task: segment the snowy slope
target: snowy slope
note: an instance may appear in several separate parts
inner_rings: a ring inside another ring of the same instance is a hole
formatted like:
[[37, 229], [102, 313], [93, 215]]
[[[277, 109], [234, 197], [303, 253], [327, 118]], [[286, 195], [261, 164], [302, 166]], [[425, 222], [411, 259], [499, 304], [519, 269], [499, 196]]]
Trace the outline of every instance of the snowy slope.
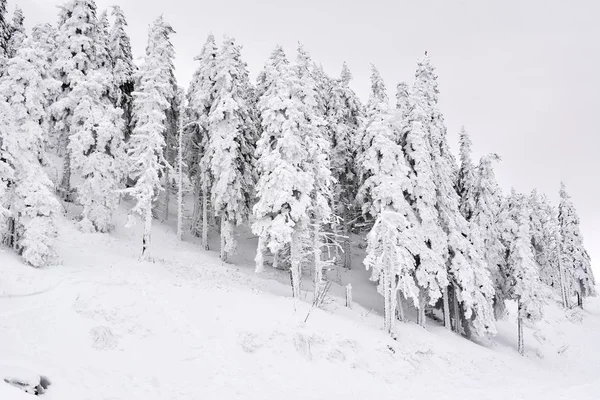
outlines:
[[[231, 266], [222, 265], [214, 252], [202, 252], [196, 244], [176, 241], [172, 227], [155, 223], [151, 248], [154, 262], [139, 262], [140, 226], [129, 230], [118, 226], [114, 234], [81, 234], [70, 220], [61, 220], [58, 250], [64, 265], [40, 270], [26, 267], [14, 253], [0, 251], [0, 374], [23, 369], [48, 377], [52, 383], [42, 398], [62, 400], [99, 399], [399, 399], [600, 399], [600, 382], [595, 365], [600, 354], [597, 336], [600, 331], [600, 301], [591, 298], [585, 310], [565, 313], [551, 305], [546, 308], [546, 318], [534, 329], [527, 329], [525, 358], [516, 353], [516, 325], [510, 320], [499, 324], [500, 335], [491, 343], [476, 344], [467, 341], [430, 322], [426, 331], [411, 323], [399, 324], [397, 342], [381, 332], [380, 299], [364, 271], [356, 269], [342, 279], [354, 282], [356, 306], [351, 311], [343, 306], [342, 298], [331, 298], [324, 310], [314, 310], [304, 324], [310, 306], [308, 301], [292, 301], [286, 274], [271, 270], [259, 277], [251, 273], [251, 239]], [[0, 400], [32, 397], [0, 381]], [[342, 287], [334, 287], [334, 293], [342, 293]]]

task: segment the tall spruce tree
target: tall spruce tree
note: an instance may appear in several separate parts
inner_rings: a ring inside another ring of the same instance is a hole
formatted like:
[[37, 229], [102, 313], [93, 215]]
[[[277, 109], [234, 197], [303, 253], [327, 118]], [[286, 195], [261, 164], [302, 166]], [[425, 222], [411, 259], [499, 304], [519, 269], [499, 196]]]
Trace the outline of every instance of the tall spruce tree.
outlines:
[[[372, 271], [371, 279], [378, 282], [378, 292], [384, 296], [384, 327], [388, 333], [393, 333], [397, 304], [402, 311], [402, 301], [397, 297], [399, 291], [401, 297], [414, 302], [418, 307], [419, 291], [415, 277], [416, 258], [412, 254], [418, 254], [423, 243], [420, 239], [419, 225], [415, 215], [406, 198], [411, 193], [412, 185], [408, 178], [409, 170], [400, 144], [396, 142], [396, 132], [387, 98], [378, 95], [377, 91], [382, 85], [372, 85], [371, 101], [363, 137], [364, 150], [358, 161], [364, 176], [368, 176], [360, 189], [360, 193], [368, 193], [372, 201], [369, 214], [375, 216], [375, 222], [367, 238], [367, 255], [364, 261], [365, 266]], [[372, 75], [373, 80], [380, 79], [375, 70]]]
[[582, 308], [584, 297], [595, 296], [595, 281], [588, 254], [583, 245], [583, 238], [579, 227], [580, 221], [570, 197], [566, 190], [564, 183], [561, 183], [560, 194], [559, 215], [560, 231], [562, 239], [560, 245], [560, 261], [566, 275], [566, 281], [567, 293], [570, 303], [570, 298], [574, 293], [577, 297], [577, 305]]
[[166, 144], [164, 135], [167, 128], [167, 118], [166, 111], [171, 106], [170, 99], [173, 95], [171, 78], [169, 72], [172, 63], [173, 49], [169, 37], [173, 31], [170, 25], [161, 17], [154, 21], [150, 29], [144, 63], [136, 74], [140, 83], [138, 89], [133, 93], [134, 99], [134, 113], [136, 125], [128, 145], [129, 167], [130, 175], [135, 181], [135, 185], [124, 191], [135, 198], [136, 204], [132, 210], [132, 214], [138, 214], [144, 221], [144, 231], [142, 241], [142, 257], [148, 257], [147, 251], [150, 244], [152, 221], [152, 203], [156, 198], [159, 191], [163, 189], [160, 178], [167, 166], [164, 154]]
[[254, 153], [256, 144], [254, 113], [251, 108], [248, 73], [246, 65], [241, 58], [240, 47], [230, 38], [225, 38], [216, 60], [217, 74], [215, 78], [215, 100], [209, 115], [209, 128], [211, 133], [207, 149], [211, 162], [211, 174], [214, 178], [211, 195], [214, 211], [221, 221], [221, 258], [225, 263], [235, 248], [234, 226], [247, 221], [250, 213], [253, 187], [256, 181]]
[[[343, 254], [343, 259], [341, 263], [345, 268], [350, 268], [351, 262], [350, 232], [355, 218], [355, 201], [358, 189], [358, 173], [355, 162], [357, 138], [360, 127], [360, 120], [363, 114], [362, 105], [354, 92], [349, 86], [352, 76], [345, 62], [339, 79], [332, 79], [325, 114], [331, 147], [331, 168], [333, 177], [335, 181], [333, 191], [333, 202], [332, 206], [333, 212], [337, 217], [332, 220], [333, 233], [344, 237], [342, 246]], [[335, 246], [339, 258], [339, 247]]]
[[542, 316], [541, 284], [535, 259], [532, 245], [530, 229], [530, 210], [523, 196], [513, 192], [508, 200], [509, 218], [506, 222], [506, 235], [511, 236], [507, 241], [509, 246], [506, 265], [503, 272], [505, 283], [504, 282], [505, 297], [517, 301], [518, 307], [518, 350], [520, 354], [524, 355], [524, 339], [523, 330], [524, 320], [529, 320], [533, 322], [540, 320]]
[[[209, 130], [209, 118], [216, 96], [215, 84], [217, 71], [216, 64], [218, 49], [213, 35], [209, 35], [202, 49], [201, 53], [196, 59], [199, 65], [192, 78], [187, 95], [188, 103], [187, 114], [185, 119], [189, 137], [188, 153], [186, 158], [189, 169], [190, 178], [194, 184], [194, 216], [192, 224], [192, 232], [197, 234], [199, 230], [202, 240], [202, 247], [208, 251], [208, 217], [209, 200], [212, 183], [212, 179], [210, 154], [207, 150], [210, 139]], [[202, 229], [197, 229], [200, 219], [202, 223]]]
[[11, 242], [27, 263], [36, 267], [45, 266], [57, 261], [54, 245], [56, 234], [55, 220], [60, 210], [60, 206], [53, 194], [53, 185], [41, 165], [42, 154], [44, 150], [44, 142], [49, 126], [48, 104], [52, 87], [60, 84], [48, 77], [48, 71], [44, 51], [36, 46], [36, 42], [26, 38], [11, 59], [7, 61], [6, 72], [0, 80], [0, 89], [3, 99], [12, 109], [14, 129], [7, 132], [1, 140], [3, 147], [10, 157], [14, 172], [11, 177], [10, 189], [12, 193], [10, 208], [12, 223]]
[[436, 95], [429, 66], [429, 60], [425, 56], [418, 64], [413, 87], [410, 98], [410, 109], [406, 115], [406, 119], [401, 125], [404, 130], [399, 137], [403, 147], [407, 163], [411, 168], [410, 176], [413, 186], [411, 205], [420, 222], [421, 237], [423, 241], [420, 253], [414, 255], [417, 257], [416, 273], [418, 284], [421, 289], [418, 318], [418, 324], [425, 327], [425, 308], [427, 303], [434, 304], [442, 297], [443, 291], [448, 285], [448, 278], [445, 261], [445, 256], [447, 252], [447, 236], [439, 223], [439, 218], [437, 208], [436, 177], [431, 136], [437, 122], [434, 117], [433, 105]]
[[300, 277], [303, 254], [302, 243], [306, 236], [309, 222], [309, 215], [315, 188], [315, 177], [311, 162], [311, 154], [306, 142], [312, 137], [303, 133], [314, 128], [305, 119], [300, 82], [281, 47], [277, 47], [271, 55], [265, 66], [265, 90], [258, 103], [262, 132], [257, 144], [258, 167], [259, 179], [257, 185], [258, 202], [253, 209], [254, 222], [252, 226], [253, 232], [259, 236], [259, 242], [256, 259], [256, 272], [262, 271], [264, 266], [263, 253], [267, 249], [275, 255], [287, 245], [291, 246], [291, 260], [292, 291], [295, 298], [300, 295]]

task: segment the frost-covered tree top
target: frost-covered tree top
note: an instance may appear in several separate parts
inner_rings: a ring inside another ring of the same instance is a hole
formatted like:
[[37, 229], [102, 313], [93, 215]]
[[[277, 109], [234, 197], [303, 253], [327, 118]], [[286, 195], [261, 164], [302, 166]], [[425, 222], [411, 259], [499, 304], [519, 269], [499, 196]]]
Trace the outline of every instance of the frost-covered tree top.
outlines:
[[377, 68], [373, 65], [371, 65], [371, 90], [369, 100], [367, 104], [367, 112], [377, 108], [379, 104], [389, 102], [384, 82]]
[[406, 82], [402, 82], [397, 85], [396, 100], [396, 107], [403, 115], [408, 112], [410, 104], [410, 86]]
[[98, 18], [97, 29], [96, 56], [96, 67], [109, 69], [112, 73], [113, 62], [110, 47], [110, 42], [109, 33], [110, 25], [107, 13], [104, 9], [100, 14]]
[[353, 77], [349, 68], [346, 62], [343, 62], [342, 66], [342, 70], [340, 76], [340, 81], [346, 86], [348, 86]]
[[55, 66], [64, 80], [68, 83], [72, 80], [80, 79], [78, 74], [72, 75], [74, 71], [85, 74], [94, 67], [96, 50], [96, 30], [97, 26], [96, 7], [94, 0], [73, 0], [60, 7], [58, 33], [57, 38], [58, 48]]
[[48, 68], [50, 68], [52, 63], [55, 59], [57, 48], [57, 44], [56, 40], [57, 30], [52, 25], [48, 23], [40, 24], [33, 27], [31, 37], [36, 43], [36, 47], [40, 48], [40, 50], [44, 52]]
[[132, 82], [135, 69], [133, 58], [131, 45], [129, 37], [125, 30], [128, 25], [124, 14], [122, 10], [119, 6], [113, 6], [111, 15], [114, 17], [114, 23], [110, 31], [109, 37], [110, 47], [110, 52], [113, 62], [113, 72], [116, 85], [120, 87], [127, 83]]
[[459, 135], [460, 145], [460, 156], [461, 164], [458, 172], [457, 183], [457, 191], [460, 197], [460, 210], [462, 214], [467, 220], [471, 219], [475, 209], [475, 204], [476, 200], [475, 195], [475, 182], [476, 172], [477, 172], [472, 160], [471, 139], [463, 126]]
[[7, 48], [8, 57], [14, 57], [17, 51], [23, 44], [23, 42], [27, 36], [24, 25], [24, 15], [22, 9], [16, 5], [13, 15], [12, 22], [9, 29], [9, 38]]

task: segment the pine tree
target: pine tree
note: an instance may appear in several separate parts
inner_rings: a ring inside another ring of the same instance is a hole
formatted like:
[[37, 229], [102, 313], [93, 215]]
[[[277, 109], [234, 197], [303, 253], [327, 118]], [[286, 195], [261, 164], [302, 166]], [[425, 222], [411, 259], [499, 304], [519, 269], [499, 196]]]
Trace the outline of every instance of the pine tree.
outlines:
[[413, 183], [413, 189], [411, 199], [411, 205], [420, 222], [421, 237], [423, 241], [421, 252], [415, 255], [418, 259], [416, 270], [417, 281], [421, 290], [419, 305], [418, 321], [421, 326], [425, 326], [425, 308], [427, 303], [434, 304], [442, 297], [443, 291], [448, 285], [448, 279], [444, 257], [447, 253], [447, 236], [439, 223], [439, 217], [437, 207], [436, 179], [432, 143], [432, 133], [436, 123], [434, 113], [434, 107], [437, 95], [428, 59], [425, 58], [418, 63], [415, 82], [410, 97], [410, 109], [406, 115], [406, 119], [401, 126], [404, 130], [399, 136], [399, 140], [402, 144], [407, 161], [407, 165], [411, 166], [410, 178]]
[[60, 205], [53, 195], [53, 185], [40, 164], [44, 147], [44, 139], [49, 126], [48, 101], [52, 87], [59, 84], [48, 77], [44, 52], [37, 48], [34, 41], [25, 39], [20, 48], [7, 63], [5, 75], [0, 79], [0, 90], [6, 102], [11, 106], [14, 117], [14, 130], [8, 132], [2, 141], [4, 149], [10, 156], [14, 169], [11, 186], [12, 196], [10, 209], [13, 220], [12, 244], [20, 252], [27, 263], [36, 267], [46, 266], [56, 261], [54, 246], [56, 235], [56, 217], [60, 210]]
[[566, 190], [564, 183], [561, 183], [560, 194], [559, 215], [560, 231], [562, 240], [560, 244], [560, 261], [566, 276], [567, 294], [570, 298], [574, 292], [577, 296], [577, 305], [583, 308], [583, 298], [590, 296], [595, 296], [595, 282], [590, 262], [590, 258], [585, 249], [583, 243], [583, 238], [579, 227], [580, 221], [570, 197]]
[[9, 135], [13, 135], [17, 129], [13, 110], [5, 100], [0, 101], [0, 243], [12, 247], [14, 234], [14, 219], [10, 207], [12, 200], [12, 187], [14, 187], [14, 160], [12, 155], [8, 150], [9, 147], [7, 141]]
[[112, 55], [114, 81], [117, 88], [117, 97], [116, 104], [123, 110], [124, 126], [124, 134], [125, 140], [129, 140], [134, 124], [132, 112], [132, 93], [134, 89], [134, 75], [136, 68], [133, 62], [133, 58], [130, 39], [125, 30], [128, 25], [124, 14], [122, 10], [119, 6], [112, 6], [112, 15], [114, 18], [114, 23], [110, 31], [109, 38], [109, 46], [111, 57]]
[[281, 47], [277, 47], [270, 57], [265, 67], [265, 91], [258, 103], [261, 121], [262, 134], [257, 143], [257, 150], [259, 179], [257, 185], [258, 202], [253, 209], [254, 221], [252, 231], [259, 236], [259, 243], [256, 259], [256, 272], [263, 271], [263, 251], [267, 249], [276, 254], [287, 245], [291, 245], [291, 266], [293, 297], [299, 296], [302, 255], [301, 244], [306, 235], [315, 182], [314, 171], [310, 168], [311, 157], [304, 134], [306, 128], [311, 129], [307, 124], [303, 110], [300, 84]]
[[152, 203], [162, 188], [160, 177], [167, 165], [164, 155], [165, 142], [164, 133], [167, 128], [166, 123], [166, 111], [170, 106], [169, 100], [172, 95], [172, 84], [168, 71], [173, 53], [172, 46], [168, 39], [173, 30], [160, 16], [151, 26], [148, 38], [148, 44], [144, 63], [136, 74], [140, 84], [137, 90], [133, 93], [134, 99], [134, 114], [136, 121], [136, 125], [129, 143], [128, 151], [130, 176], [135, 180], [135, 185], [124, 191], [136, 198], [136, 205], [132, 210], [132, 214], [138, 214], [144, 221], [144, 232], [142, 240], [142, 256], [146, 257], [150, 241], [152, 218]]
[[217, 72], [216, 65], [216, 59], [218, 51], [213, 34], [209, 35], [202, 49], [201, 53], [196, 59], [199, 64], [192, 78], [187, 96], [189, 105], [186, 119], [186, 126], [190, 131], [190, 145], [186, 159], [189, 167], [190, 179], [194, 182], [195, 190], [194, 219], [191, 230], [196, 234], [198, 222], [201, 218], [202, 222], [201, 236], [203, 249], [208, 250], [208, 213], [210, 191], [212, 186], [211, 161], [207, 149], [210, 138], [209, 133], [209, 116], [216, 97], [215, 85]]
[[208, 143], [207, 154], [211, 161], [211, 174], [214, 178], [212, 186], [212, 202], [215, 213], [221, 220], [221, 259], [225, 262], [235, 248], [234, 226], [247, 221], [250, 211], [253, 187], [256, 181], [254, 169], [254, 155], [256, 138], [254, 116], [249, 99], [249, 90], [250, 86], [246, 64], [241, 60], [240, 47], [230, 38], [225, 38], [216, 60], [217, 72], [215, 79], [215, 99], [209, 115], [210, 138]]
[[68, 149], [71, 135], [71, 128], [75, 126], [72, 121], [74, 111], [79, 103], [79, 93], [74, 93], [77, 84], [84, 81], [95, 66], [96, 36], [96, 7], [93, 0], [73, 0], [61, 7], [59, 17], [59, 24], [56, 37], [57, 49], [53, 68], [54, 72], [54, 77], [62, 82], [62, 89], [52, 107], [53, 116], [56, 121], [53, 127], [55, 137], [54, 141], [58, 144], [58, 152], [64, 159], [60, 192], [62, 197], [67, 200], [72, 200], [71, 185], [71, 153]]
[[314, 298], [316, 303], [321, 294], [321, 285], [326, 264], [322, 257], [322, 253], [325, 242], [325, 237], [322, 226], [332, 220], [332, 212], [331, 208], [333, 180], [330, 160], [331, 144], [328, 137], [325, 118], [326, 106], [326, 100], [323, 91], [327, 89], [323, 87], [324, 79], [318, 77], [324, 75], [321, 69], [316, 68], [309, 55], [304, 49], [302, 45], [299, 45], [296, 62], [294, 66], [297, 79], [297, 85], [295, 89], [301, 102], [301, 110], [303, 118], [300, 122], [305, 144], [309, 156], [305, 169], [314, 176], [314, 186], [311, 196], [311, 205], [310, 209], [312, 230], [312, 251], [314, 266]]
[[[411, 195], [412, 185], [408, 177], [409, 170], [401, 147], [396, 141], [395, 128], [387, 99], [380, 96], [378, 104], [376, 91], [380, 85], [372, 85], [372, 93], [369, 112], [365, 125], [363, 140], [364, 151], [358, 161], [364, 176], [368, 176], [360, 189], [360, 193], [369, 193], [369, 198], [373, 199], [369, 214], [375, 216], [375, 222], [368, 236], [367, 256], [364, 261], [365, 266], [372, 271], [371, 279], [379, 282], [378, 290], [384, 297], [385, 310], [384, 317], [386, 332], [393, 333], [396, 306], [398, 301], [397, 292], [407, 299], [411, 299], [418, 307], [419, 292], [415, 278], [416, 259], [412, 254], [418, 254], [423, 243], [420, 239], [419, 224], [405, 196]], [[378, 80], [378, 74], [374, 72], [371, 79]]]
[[472, 151], [471, 149], [472, 143], [470, 137], [463, 126], [459, 135], [460, 141], [460, 158], [461, 162], [457, 178], [456, 189], [460, 199], [460, 210], [463, 216], [469, 221], [470, 221], [475, 211], [475, 185], [477, 170], [476, 166], [473, 163], [471, 155]]
[[522, 195], [517, 195], [513, 192], [511, 196], [509, 210], [511, 217], [508, 232], [511, 236], [506, 267], [504, 273], [506, 282], [505, 287], [506, 297], [518, 302], [518, 350], [520, 354], [524, 355], [523, 324], [523, 320], [526, 319], [534, 322], [540, 320], [542, 316], [542, 300], [540, 296], [540, 281], [531, 243], [530, 222], [530, 211]]
[[[39, 51], [42, 57], [38, 62], [43, 63], [43, 69], [49, 72], [50, 77], [52, 77], [53, 66], [57, 50], [56, 36], [57, 31], [52, 25], [45, 23], [33, 27], [31, 37], [34, 43], [36, 50]], [[44, 132], [44, 152], [52, 149], [56, 152], [58, 148], [58, 143], [55, 136], [51, 134], [54, 128], [54, 120], [50, 118], [48, 130]], [[56, 101], [57, 97], [61, 91], [61, 85], [57, 84], [52, 86], [47, 94], [48, 99], [50, 104]]]
[[[342, 266], [349, 269], [351, 264], [350, 239], [351, 222], [355, 216], [355, 200], [358, 190], [358, 172], [355, 163], [357, 138], [360, 127], [359, 123], [363, 113], [362, 106], [358, 98], [349, 86], [352, 76], [346, 64], [344, 62], [340, 78], [332, 81], [326, 109], [327, 124], [331, 146], [331, 168], [333, 177], [335, 181], [333, 192], [333, 213], [341, 219], [341, 227], [336, 217], [332, 221], [333, 233], [345, 236], [342, 247], [344, 254]], [[339, 255], [338, 249], [336, 245], [336, 254]]]
[[364, 159], [372, 144], [373, 137], [368, 134], [369, 130], [369, 122], [373, 117], [378, 115], [383, 103], [389, 105], [385, 84], [382, 79], [379, 72], [375, 66], [371, 64], [371, 90], [370, 95], [365, 112], [364, 119], [357, 143], [357, 150], [356, 161], [358, 165], [360, 188], [357, 194], [357, 200], [361, 207], [362, 214], [366, 222], [374, 218], [370, 213], [372, 209], [372, 203], [373, 199], [368, 187], [364, 183], [369, 180], [371, 172], [364, 169]]
[[15, 56], [18, 49], [22, 47], [24, 41], [27, 37], [25, 30], [24, 23], [24, 17], [22, 9], [20, 7], [16, 6], [14, 11], [12, 23], [9, 28], [9, 33], [7, 45], [7, 55], [10, 59]]
[[503, 227], [507, 217], [502, 208], [502, 193], [496, 181], [492, 163], [501, 159], [495, 153], [482, 157], [477, 168], [473, 192], [474, 200], [474, 206], [470, 221], [471, 237], [477, 251], [482, 254], [485, 263], [490, 271], [494, 289], [494, 311], [496, 319], [500, 318], [504, 312], [505, 299], [503, 287], [502, 269], [505, 263], [505, 255], [508, 250], [502, 240]]

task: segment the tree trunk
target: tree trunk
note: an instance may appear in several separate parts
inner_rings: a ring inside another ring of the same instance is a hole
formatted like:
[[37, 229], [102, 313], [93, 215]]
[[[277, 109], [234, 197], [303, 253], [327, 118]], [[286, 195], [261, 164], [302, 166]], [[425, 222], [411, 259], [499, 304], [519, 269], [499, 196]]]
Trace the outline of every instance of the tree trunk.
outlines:
[[448, 291], [448, 287], [446, 285], [443, 290], [443, 304], [444, 322], [444, 326], [447, 330], [451, 330], [450, 314], [449, 299]]
[[295, 298], [300, 298], [300, 290], [301, 268], [301, 243], [299, 243], [299, 235], [296, 231], [292, 236], [291, 247], [291, 276], [292, 296]]
[[177, 214], [178, 218], [177, 223], [177, 236], [178, 240], [182, 240], [183, 232], [183, 113], [184, 112], [180, 111], [180, 117], [178, 135], [178, 158], [177, 162], [178, 166], [178, 203]]
[[71, 201], [70, 196], [71, 189], [70, 184], [71, 173], [70, 164], [70, 154], [67, 149], [64, 155], [63, 166], [63, 173], [60, 186], [60, 194], [62, 199], [66, 201]]
[[398, 309], [397, 317], [401, 322], [405, 322], [406, 321], [405, 317], [403, 301], [403, 294], [398, 292], [397, 297], [397, 311]]
[[227, 250], [229, 243], [230, 238], [231, 240], [231, 232], [232, 228], [231, 223], [225, 216], [221, 216], [221, 230], [220, 234], [221, 242], [220, 255], [222, 262], [228, 263], [228, 254]]
[[208, 239], [208, 195], [206, 185], [203, 185], [202, 194], [202, 246], [205, 250], [209, 250]]
[[521, 314], [521, 303], [519, 299], [518, 304], [518, 351], [520, 355], [524, 355], [524, 347], [523, 328], [523, 322]]
[[321, 283], [323, 279], [323, 267], [321, 258], [322, 254], [321, 247], [321, 240], [320, 225], [316, 217], [315, 219], [313, 229], [313, 243], [314, 265], [314, 301], [318, 300], [320, 293]]
[[456, 333], [461, 334], [461, 328], [460, 330], [461, 322], [461, 311], [459, 305], [458, 299], [457, 290], [456, 286], [453, 286], [452, 295], [453, 310], [454, 316], [454, 326], [453, 328]]
[[142, 258], [147, 259], [147, 251], [150, 244], [151, 233], [152, 219], [152, 212], [151, 207], [149, 204], [146, 208], [144, 223], [144, 229], [142, 245]]
[[169, 217], [170, 194], [171, 190], [171, 183], [169, 171], [169, 167], [165, 168], [165, 202], [164, 217], [164, 221], [168, 221]]
[[417, 321], [418, 325], [424, 328], [425, 328], [426, 322], [425, 309], [427, 302], [427, 300], [425, 295], [422, 290], [419, 295], [419, 307], [417, 315]]
[[264, 271], [264, 239], [261, 237], [259, 237], [256, 256], [255, 257], [255, 273], [260, 273]]

